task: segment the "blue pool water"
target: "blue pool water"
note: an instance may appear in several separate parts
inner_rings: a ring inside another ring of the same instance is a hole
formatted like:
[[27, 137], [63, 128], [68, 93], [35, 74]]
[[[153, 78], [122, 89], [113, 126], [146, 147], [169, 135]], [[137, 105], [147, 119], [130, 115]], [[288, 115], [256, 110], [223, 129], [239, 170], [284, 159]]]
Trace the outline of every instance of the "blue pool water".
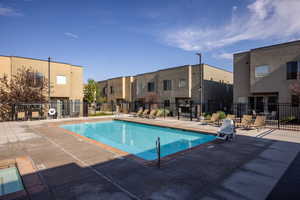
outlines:
[[8, 194], [19, 191], [24, 189], [19, 173], [16, 167], [10, 167], [8, 168], [0, 169], [0, 196]]
[[155, 144], [158, 137], [160, 137], [161, 145], [161, 157], [163, 157], [180, 151], [185, 150], [204, 143], [214, 140], [216, 136], [197, 133], [196, 132], [184, 131], [177, 129], [165, 128], [161, 127], [121, 121], [107, 121], [109, 122], [87, 123], [60, 126], [63, 128], [113, 147], [137, 156], [147, 160], [153, 160], [157, 159], [156, 146]]

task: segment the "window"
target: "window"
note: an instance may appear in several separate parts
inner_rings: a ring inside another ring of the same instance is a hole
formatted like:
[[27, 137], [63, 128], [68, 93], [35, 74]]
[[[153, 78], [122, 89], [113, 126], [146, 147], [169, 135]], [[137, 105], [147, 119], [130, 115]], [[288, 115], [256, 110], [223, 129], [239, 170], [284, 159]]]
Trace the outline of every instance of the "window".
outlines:
[[30, 75], [31, 82], [32, 83], [30, 83], [32, 87], [42, 87], [44, 83], [44, 75], [42, 73], [38, 72], [30, 72], [29, 77]]
[[292, 106], [295, 107], [299, 107], [300, 101], [300, 97], [295, 95], [292, 95], [291, 100]]
[[107, 95], [107, 87], [103, 87], [102, 91], [102, 95], [105, 96]]
[[56, 84], [62, 84], [63, 85], [67, 83], [67, 80], [65, 76], [56, 76]]
[[154, 82], [148, 82], [148, 92], [153, 92], [155, 90], [155, 86]]
[[170, 105], [170, 100], [164, 100], [164, 105], [165, 107], [169, 107]]
[[163, 83], [163, 88], [166, 92], [166, 90], [171, 90], [172, 88], [172, 81], [170, 80], [164, 80]]
[[114, 92], [114, 90], [112, 86], [110, 86], [110, 94], [113, 94]]
[[269, 67], [268, 65], [264, 65], [262, 66], [257, 66], [255, 69], [255, 77], [259, 78], [260, 77], [264, 77], [268, 75], [269, 73]]
[[298, 66], [298, 62], [294, 61], [290, 62], [288, 62], [287, 65], [287, 80], [297, 79]]
[[180, 79], [179, 82], [179, 88], [183, 88], [186, 87], [186, 79]]

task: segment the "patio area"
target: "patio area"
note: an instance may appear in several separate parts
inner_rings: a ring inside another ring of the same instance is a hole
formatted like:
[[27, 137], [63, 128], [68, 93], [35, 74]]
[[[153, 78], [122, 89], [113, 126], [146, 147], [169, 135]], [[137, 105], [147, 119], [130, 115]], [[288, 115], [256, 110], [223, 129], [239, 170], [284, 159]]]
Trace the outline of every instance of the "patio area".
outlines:
[[[300, 149], [300, 136], [299, 132], [276, 130], [271, 131], [267, 129], [259, 131], [237, 129], [237, 139], [230, 142], [218, 142], [197, 148], [179, 155], [168, 161], [162, 163], [161, 170], [154, 166], [147, 166], [139, 163], [126, 156], [122, 156], [75, 136], [63, 132], [58, 125], [91, 121], [113, 120], [109, 117], [93, 118], [16, 122], [6, 122], [0, 123], [0, 160], [24, 156], [29, 156], [36, 167], [38, 175], [46, 187], [31, 194], [30, 199], [76, 199], [80, 200], [97, 199], [111, 200], [142, 199], [162, 200], [167, 199], [253, 199], [266, 199], [269, 194], [296, 156]], [[219, 128], [188, 121], [179, 121], [174, 119], [156, 120], [132, 118], [125, 116], [119, 116], [118, 119], [136, 121], [150, 124], [190, 130], [202, 130], [206, 132], [215, 132]]]

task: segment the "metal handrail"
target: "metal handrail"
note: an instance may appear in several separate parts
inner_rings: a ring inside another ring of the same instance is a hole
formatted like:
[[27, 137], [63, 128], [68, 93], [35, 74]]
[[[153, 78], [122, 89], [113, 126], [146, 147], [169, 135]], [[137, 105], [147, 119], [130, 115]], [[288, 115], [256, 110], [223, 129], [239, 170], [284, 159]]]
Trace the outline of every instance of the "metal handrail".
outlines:
[[161, 156], [160, 154], [161, 154], [160, 142], [160, 138], [159, 136], [156, 142], [156, 149], [158, 157], [157, 161], [157, 165], [159, 169], [160, 167], [160, 162], [161, 164], [160, 160]]

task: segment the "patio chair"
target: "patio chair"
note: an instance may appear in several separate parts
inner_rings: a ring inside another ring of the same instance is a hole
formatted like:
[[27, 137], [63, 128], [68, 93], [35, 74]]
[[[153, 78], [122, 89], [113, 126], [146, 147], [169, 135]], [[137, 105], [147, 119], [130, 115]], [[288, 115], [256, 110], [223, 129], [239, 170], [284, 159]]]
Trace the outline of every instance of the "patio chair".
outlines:
[[252, 115], [243, 115], [241, 123], [238, 123], [238, 126], [240, 126], [246, 129], [246, 128], [250, 128], [252, 121]]
[[149, 112], [149, 109], [145, 109], [141, 115], [141, 116], [138, 117], [146, 118]]
[[203, 120], [202, 122], [206, 123], [215, 124], [219, 122], [220, 118], [219, 114], [217, 113], [213, 113], [210, 119], [208, 120]]
[[25, 120], [25, 115], [26, 117], [25, 112], [18, 112], [17, 115], [17, 120]]
[[255, 120], [253, 125], [250, 126], [257, 129], [258, 132], [259, 130], [259, 129], [263, 128], [266, 124], [266, 116], [257, 116]]
[[217, 133], [217, 137], [215, 138], [219, 139], [224, 140], [228, 141], [227, 140], [235, 138], [236, 136], [235, 128], [233, 120], [229, 119], [224, 119], [223, 122], [222, 126], [219, 129]]
[[149, 115], [147, 115], [147, 118], [151, 119], [155, 119], [156, 117], [157, 111], [158, 113], [157, 109], [154, 109], [153, 111], [152, 109]]
[[235, 120], [235, 115], [229, 114], [226, 116], [226, 120], [227, 119]]
[[132, 115], [132, 117], [137, 117], [141, 116], [143, 112], [143, 108], [140, 108], [138, 112]]
[[31, 119], [40, 119], [40, 112], [36, 111], [32, 111], [31, 114]]

